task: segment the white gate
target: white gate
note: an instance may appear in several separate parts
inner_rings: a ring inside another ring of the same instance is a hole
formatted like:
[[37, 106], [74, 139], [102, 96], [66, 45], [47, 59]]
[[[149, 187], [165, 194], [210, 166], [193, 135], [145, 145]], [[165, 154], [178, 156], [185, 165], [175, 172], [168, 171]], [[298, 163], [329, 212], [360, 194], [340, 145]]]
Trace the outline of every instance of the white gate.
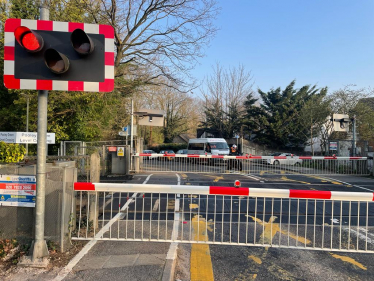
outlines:
[[[101, 240], [197, 243], [291, 248], [318, 250], [374, 253], [374, 247], [374, 214], [373, 193], [361, 192], [350, 192], [245, 188], [209, 186], [195, 186], [140, 184], [76, 183], [74, 188], [77, 192], [77, 227], [72, 233], [72, 240], [85, 240], [96, 239]], [[89, 201], [93, 199], [98, 203], [93, 206]], [[94, 212], [90, 212], [90, 208], [95, 208]]]

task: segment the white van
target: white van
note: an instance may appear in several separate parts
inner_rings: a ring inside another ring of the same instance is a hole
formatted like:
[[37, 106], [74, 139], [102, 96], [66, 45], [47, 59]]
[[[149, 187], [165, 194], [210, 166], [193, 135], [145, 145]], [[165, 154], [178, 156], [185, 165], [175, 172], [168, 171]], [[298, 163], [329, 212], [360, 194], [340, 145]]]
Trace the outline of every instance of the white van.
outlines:
[[198, 138], [194, 139], [190, 139], [188, 145], [188, 154], [199, 154], [201, 155], [207, 153], [207, 155], [229, 155], [229, 147], [225, 139], [221, 138]]

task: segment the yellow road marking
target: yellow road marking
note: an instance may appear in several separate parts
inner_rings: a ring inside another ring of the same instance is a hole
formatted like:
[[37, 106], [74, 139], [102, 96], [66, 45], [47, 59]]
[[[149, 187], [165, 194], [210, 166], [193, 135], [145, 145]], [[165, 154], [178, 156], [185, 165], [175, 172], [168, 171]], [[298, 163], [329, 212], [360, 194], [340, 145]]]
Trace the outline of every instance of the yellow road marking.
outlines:
[[185, 178], [189, 177], [185, 174], [182, 174], [180, 175], [184, 178]]
[[260, 174], [261, 176], [265, 174], [266, 171], [260, 171]]
[[345, 262], [351, 263], [351, 264], [356, 266], [363, 270], [367, 270], [367, 267], [366, 267], [362, 264], [358, 262], [352, 258], [345, 256], [341, 256], [336, 254], [330, 253], [332, 257], [333, 257], [337, 259], [339, 259]]
[[274, 221], [277, 217], [276, 216], [272, 216], [269, 220], [269, 222], [264, 222], [260, 219], [252, 216], [248, 216], [250, 217], [255, 221], [261, 225], [264, 225], [264, 231], [260, 238], [260, 242], [262, 238], [264, 242], [265, 243], [270, 244], [277, 232], [279, 232], [285, 235], [289, 235], [292, 239], [299, 241], [301, 243], [306, 244], [310, 244], [311, 242], [309, 239], [295, 235], [284, 230], [281, 230], [278, 223], [273, 223]]
[[217, 182], [221, 179], [225, 179], [221, 176], [217, 176], [213, 181], [213, 182]]
[[[210, 254], [209, 245], [205, 244], [192, 244], [190, 264], [191, 281], [214, 281], [213, 268]], [[207, 224], [204, 218], [198, 217], [196, 216], [192, 218], [192, 222], [194, 239], [198, 241], [208, 241], [208, 237], [207, 230], [212, 231], [212, 229], [209, 225], [206, 227]]]
[[191, 183], [187, 182], [189, 183], [184, 183], [187, 185], [191, 185]]
[[262, 260], [259, 258], [252, 255], [251, 254], [248, 258], [252, 259], [252, 260], [258, 264], [262, 264]]
[[285, 176], [282, 176], [281, 179], [282, 180], [294, 182], [296, 182], [304, 184], [310, 184], [310, 183], [302, 181], [294, 180], [290, 179]]
[[167, 209], [172, 210], [174, 210], [175, 204], [175, 200], [169, 200], [168, 203]]
[[198, 204], [191, 203], [190, 205], [189, 203], [189, 208], [192, 209], [197, 209], [199, 207]]

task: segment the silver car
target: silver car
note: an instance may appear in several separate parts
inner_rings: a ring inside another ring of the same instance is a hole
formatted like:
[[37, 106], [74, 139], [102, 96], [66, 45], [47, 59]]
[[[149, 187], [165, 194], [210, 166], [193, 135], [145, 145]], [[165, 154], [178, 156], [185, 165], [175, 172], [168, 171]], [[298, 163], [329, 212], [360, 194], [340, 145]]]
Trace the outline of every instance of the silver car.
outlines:
[[277, 159], [271, 158], [273, 159], [267, 159], [267, 164], [274, 165], [290, 165], [301, 166], [302, 162], [302, 160], [296, 157], [294, 156], [296, 155], [289, 153], [285, 153], [277, 152], [272, 154], [269, 156], [283, 157], [287, 157], [283, 159]]

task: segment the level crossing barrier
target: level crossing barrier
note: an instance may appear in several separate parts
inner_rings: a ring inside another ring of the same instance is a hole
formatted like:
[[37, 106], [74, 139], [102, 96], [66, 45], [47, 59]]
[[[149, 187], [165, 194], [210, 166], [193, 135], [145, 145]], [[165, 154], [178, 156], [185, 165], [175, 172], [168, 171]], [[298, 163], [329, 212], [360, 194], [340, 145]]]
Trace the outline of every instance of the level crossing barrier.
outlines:
[[368, 157], [347, 157], [325, 156], [255, 156], [251, 155], [235, 156], [211, 155], [179, 154], [158, 154], [136, 153], [133, 157], [139, 160], [139, 171], [148, 172], [170, 172], [215, 173], [230, 173], [237, 171], [247, 174], [259, 175], [268, 174], [282, 174], [286, 175], [299, 174], [322, 175], [335, 175], [339, 174], [352, 175], [369, 175]]
[[[374, 214], [373, 193], [365, 192], [351, 192], [275, 189], [240, 187], [177, 185], [93, 183], [75, 183], [77, 208], [72, 211], [76, 217], [76, 227], [71, 234], [73, 240], [90, 240], [141, 241], [193, 243], [272, 247], [332, 251], [361, 252], [374, 253]], [[90, 212], [89, 208], [93, 208], [89, 201], [93, 195], [97, 203], [94, 208], [99, 212]]]

